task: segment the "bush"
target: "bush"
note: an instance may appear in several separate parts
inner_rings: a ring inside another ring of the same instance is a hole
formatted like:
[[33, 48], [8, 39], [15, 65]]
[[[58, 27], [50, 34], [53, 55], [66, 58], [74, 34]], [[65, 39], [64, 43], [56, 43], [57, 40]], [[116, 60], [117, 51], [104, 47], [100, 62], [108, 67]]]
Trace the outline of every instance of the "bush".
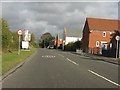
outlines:
[[66, 46], [65, 44], [65, 51], [76, 51], [76, 48], [74, 43], [72, 41], [70, 44], [69, 42]]
[[81, 47], [81, 41], [75, 41], [77, 42], [72, 43], [74, 42], [69, 43], [66, 45], [65, 46], [65, 51], [76, 51], [76, 49], [80, 49]]

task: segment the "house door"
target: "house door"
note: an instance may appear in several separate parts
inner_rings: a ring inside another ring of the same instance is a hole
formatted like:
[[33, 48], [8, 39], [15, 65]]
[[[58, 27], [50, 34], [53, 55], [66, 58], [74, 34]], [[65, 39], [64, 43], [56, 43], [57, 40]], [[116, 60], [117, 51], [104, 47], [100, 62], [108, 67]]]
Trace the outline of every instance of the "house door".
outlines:
[[101, 41], [100, 44], [100, 54], [103, 54], [103, 50], [107, 50], [107, 42]]
[[103, 50], [107, 50], [107, 44], [108, 46], [107, 42], [101, 42], [101, 49]]

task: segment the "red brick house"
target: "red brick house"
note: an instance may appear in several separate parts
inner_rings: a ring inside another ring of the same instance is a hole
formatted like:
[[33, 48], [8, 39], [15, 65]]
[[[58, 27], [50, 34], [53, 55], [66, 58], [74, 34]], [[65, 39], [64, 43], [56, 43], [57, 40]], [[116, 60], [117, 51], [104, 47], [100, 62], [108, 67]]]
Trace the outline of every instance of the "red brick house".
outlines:
[[120, 29], [118, 27], [118, 22], [119, 20], [104, 19], [96, 18], [86, 18], [85, 24], [83, 29], [83, 33], [82, 44], [83, 52], [85, 52], [95, 54], [102, 54], [102, 50], [104, 49], [108, 49], [108, 45], [109, 45], [111, 40], [113, 36], [112, 36], [115, 32], [116, 31], [120, 31]]

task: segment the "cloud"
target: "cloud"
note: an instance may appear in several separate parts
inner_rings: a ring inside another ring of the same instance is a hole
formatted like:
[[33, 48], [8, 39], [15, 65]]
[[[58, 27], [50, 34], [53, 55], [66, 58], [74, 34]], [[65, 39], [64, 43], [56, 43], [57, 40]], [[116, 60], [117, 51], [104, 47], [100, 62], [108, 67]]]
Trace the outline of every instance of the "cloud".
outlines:
[[[71, 2], [71, 0], [33, 0], [35, 1], [31, 0], [0, 0], [3, 2], [26, 2], [24, 1], [29, 2], [54, 2], [52, 1], [57, 2]], [[117, 1], [118, 2], [120, 0], [74, 0], [74, 2], [81, 2], [79, 1], [84, 2], [92, 2], [90, 1], [95, 2], [93, 1], [97, 2], [95, 1], [101, 1], [99, 2], [104, 1], [113, 1], [113, 2]]]
[[31, 33], [36, 33], [34, 34], [38, 37], [37, 38], [41, 37], [42, 34], [46, 32], [50, 32], [51, 34], [55, 36], [58, 33], [62, 33], [65, 26], [66, 27], [67, 27], [74, 30], [79, 33], [80, 32], [82, 37], [82, 31], [85, 21], [86, 17], [106, 18], [111, 19], [117, 19], [118, 17], [118, 3], [116, 2], [3, 2], [2, 5], [2, 16], [9, 22], [11, 30], [14, 31], [15, 31], [20, 28], [25, 29], [29, 29]]

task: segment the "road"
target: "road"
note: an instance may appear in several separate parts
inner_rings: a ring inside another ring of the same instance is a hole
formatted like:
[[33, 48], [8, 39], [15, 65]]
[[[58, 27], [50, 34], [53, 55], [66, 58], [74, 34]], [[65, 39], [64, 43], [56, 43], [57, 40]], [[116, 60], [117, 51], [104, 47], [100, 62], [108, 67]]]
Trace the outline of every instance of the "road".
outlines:
[[79, 55], [68, 52], [60, 51], [61, 50], [47, 49], [43, 49], [39, 48], [32, 58], [30, 58], [23, 66], [18, 69], [13, 73], [3, 80], [2, 84], [3, 86], [3, 88], [117, 88], [120, 86], [118, 83], [118, 67], [117, 65], [102, 61], [98, 60], [93, 60], [92, 58]]

